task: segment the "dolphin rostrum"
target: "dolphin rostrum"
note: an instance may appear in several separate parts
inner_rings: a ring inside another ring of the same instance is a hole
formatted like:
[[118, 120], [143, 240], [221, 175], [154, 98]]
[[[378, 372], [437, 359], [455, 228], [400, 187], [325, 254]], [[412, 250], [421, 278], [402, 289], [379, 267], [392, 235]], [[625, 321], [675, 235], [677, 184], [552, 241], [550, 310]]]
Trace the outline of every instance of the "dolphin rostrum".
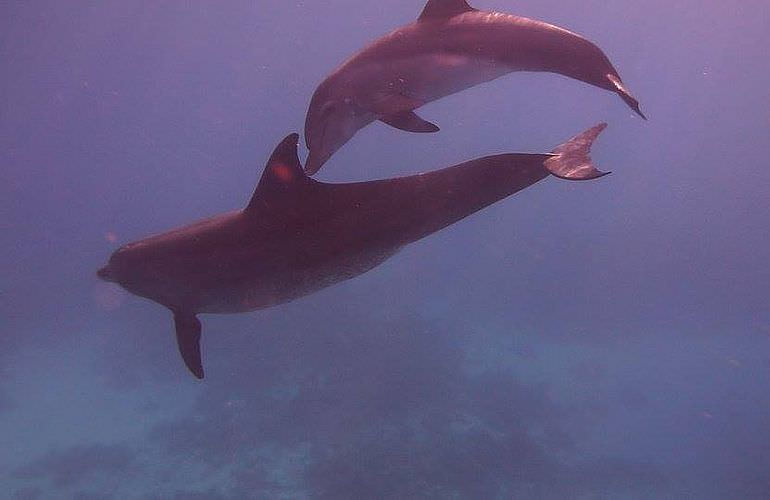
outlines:
[[328, 184], [313, 180], [304, 173], [297, 154], [298, 134], [291, 134], [275, 148], [247, 208], [215, 217], [120, 247], [97, 274], [101, 279], [116, 283], [132, 293], [164, 305], [173, 313], [179, 350], [189, 370], [198, 378], [203, 378], [200, 344], [201, 326], [197, 313], [239, 313], [266, 308], [284, 303], [364, 273], [385, 261], [407, 244], [419, 240], [551, 175], [573, 180], [595, 179], [605, 174], [596, 169], [589, 158], [591, 144], [606, 125], [602, 123], [568, 141], [549, 154], [503, 154], [476, 159], [441, 170], [401, 178], [345, 184]]
[[437, 132], [439, 127], [419, 117], [414, 110], [430, 102], [515, 71], [530, 71], [558, 73], [618, 94], [635, 112], [644, 118], [637, 100], [630, 94], [609, 59], [595, 44], [568, 30], [539, 21], [501, 13], [482, 12], [470, 7], [465, 0], [429, 0], [418, 20], [377, 40], [338, 67], [318, 86], [311, 100], [305, 123], [305, 138], [309, 153], [304, 169], [310, 175], [315, 174], [327, 160], [361, 129], [377, 120], [402, 130], [421, 133]]

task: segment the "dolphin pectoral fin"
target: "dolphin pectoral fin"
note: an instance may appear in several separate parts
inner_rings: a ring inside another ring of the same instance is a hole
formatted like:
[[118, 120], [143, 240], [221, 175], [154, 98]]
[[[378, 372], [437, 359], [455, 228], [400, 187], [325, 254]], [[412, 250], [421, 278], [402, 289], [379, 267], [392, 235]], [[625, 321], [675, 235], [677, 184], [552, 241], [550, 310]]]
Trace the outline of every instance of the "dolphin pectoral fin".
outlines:
[[441, 129], [436, 125], [420, 117], [414, 111], [406, 111], [379, 118], [382, 122], [400, 130], [417, 133], [432, 133], [437, 132]]
[[179, 311], [174, 311], [174, 320], [179, 351], [188, 369], [199, 379], [204, 379], [204, 373], [201, 358], [200, 342], [201, 334], [201, 323], [194, 314], [187, 313]]
[[602, 172], [597, 169], [589, 156], [591, 147], [594, 141], [607, 126], [607, 123], [601, 123], [576, 136], [553, 150], [553, 156], [545, 161], [544, 165], [551, 174], [562, 179], [573, 180], [592, 180], [606, 175], [611, 172]]
[[399, 90], [394, 89], [372, 93], [370, 104], [367, 107], [370, 112], [381, 117], [387, 117], [403, 113], [404, 112], [411, 111], [424, 105], [426, 101], [407, 96]]

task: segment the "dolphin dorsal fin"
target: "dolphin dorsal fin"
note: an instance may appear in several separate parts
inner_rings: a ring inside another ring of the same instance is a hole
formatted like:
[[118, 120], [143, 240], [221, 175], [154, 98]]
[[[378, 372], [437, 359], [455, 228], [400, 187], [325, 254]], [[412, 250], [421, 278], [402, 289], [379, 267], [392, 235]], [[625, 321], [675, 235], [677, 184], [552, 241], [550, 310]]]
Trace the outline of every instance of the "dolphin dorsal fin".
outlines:
[[470, 12], [476, 10], [469, 5], [466, 0], [429, 0], [418, 19], [419, 21], [447, 19], [466, 12]]
[[245, 210], [249, 211], [265, 203], [272, 203], [277, 200], [286, 199], [292, 199], [291, 194], [295, 193], [303, 186], [312, 181], [305, 173], [300, 163], [297, 151], [299, 135], [295, 133], [286, 137], [275, 149], [268, 162], [251, 199]]

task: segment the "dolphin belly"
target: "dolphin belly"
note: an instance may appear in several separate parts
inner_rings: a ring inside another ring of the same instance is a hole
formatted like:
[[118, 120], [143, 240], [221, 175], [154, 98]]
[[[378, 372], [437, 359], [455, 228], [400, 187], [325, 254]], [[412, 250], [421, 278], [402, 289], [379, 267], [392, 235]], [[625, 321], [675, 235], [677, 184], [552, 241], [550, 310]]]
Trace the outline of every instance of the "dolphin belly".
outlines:
[[365, 273], [381, 264], [399, 251], [401, 247], [375, 248], [362, 253], [354, 252], [339, 254], [333, 258], [316, 263], [309, 267], [302, 265], [281, 267], [280, 271], [273, 271], [258, 275], [252, 276], [240, 283], [231, 283], [221, 287], [198, 291], [198, 304], [195, 310], [200, 313], [219, 314], [228, 314], [249, 312], [264, 309], [289, 302]]
[[515, 69], [507, 64], [485, 57], [479, 57], [443, 51], [439, 51], [400, 59], [392, 64], [393, 75], [390, 79], [396, 92], [425, 104], [456, 93], [482, 83], [496, 79], [509, 73]]

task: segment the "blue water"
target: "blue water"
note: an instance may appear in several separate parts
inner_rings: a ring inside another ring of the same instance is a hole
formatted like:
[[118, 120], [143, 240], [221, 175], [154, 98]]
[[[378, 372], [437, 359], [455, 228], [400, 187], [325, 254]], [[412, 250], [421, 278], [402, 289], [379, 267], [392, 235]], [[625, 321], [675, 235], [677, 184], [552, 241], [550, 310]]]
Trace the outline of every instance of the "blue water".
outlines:
[[582, 33], [605, 50], [651, 120], [643, 122], [612, 94], [554, 75], [515, 74], [428, 105], [420, 113], [443, 128], [437, 135], [411, 135], [376, 123], [360, 132], [318, 175], [324, 181], [366, 180], [434, 169], [499, 152], [545, 151], [598, 121], [611, 124], [593, 149], [598, 165], [615, 174], [594, 182], [545, 181], [408, 248], [371, 273], [289, 304], [244, 316], [203, 316], [206, 380], [194, 381], [179, 359], [168, 311], [96, 280], [95, 271], [119, 244], [245, 204], [272, 148], [286, 133], [301, 131], [311, 92], [332, 68], [374, 38], [416, 18], [422, 1], [167, 2], [113, 1], [2, 2], [0, 14], [0, 498], [534, 498], [744, 498], [770, 498], [770, 301], [770, 103], [768, 58], [770, 5], [765, 0], [717, 1], [475, 0], [474, 6], [542, 19]]

